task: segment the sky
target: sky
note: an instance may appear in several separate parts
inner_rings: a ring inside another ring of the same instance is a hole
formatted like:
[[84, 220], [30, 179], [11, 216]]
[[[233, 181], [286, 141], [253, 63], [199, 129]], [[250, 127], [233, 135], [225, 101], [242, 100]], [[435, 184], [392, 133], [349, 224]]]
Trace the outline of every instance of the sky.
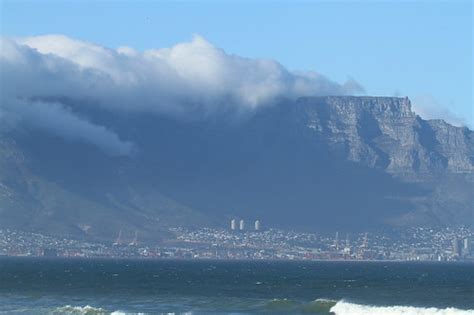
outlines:
[[254, 58], [274, 59], [291, 72], [314, 71], [342, 84], [351, 78], [362, 85], [366, 95], [409, 96], [416, 110], [423, 118], [442, 118], [458, 125], [474, 126], [473, 108], [472, 53], [473, 48], [472, 25], [473, 6], [471, 1], [357, 1], [337, 2], [261, 1], [257, 3], [249, 1], [23, 1], [0, 0], [1, 20], [0, 31], [3, 37], [20, 38], [51, 34], [56, 34], [114, 49], [124, 46], [130, 47], [140, 52], [192, 42], [195, 34], [214, 47], [223, 49], [227, 55]]

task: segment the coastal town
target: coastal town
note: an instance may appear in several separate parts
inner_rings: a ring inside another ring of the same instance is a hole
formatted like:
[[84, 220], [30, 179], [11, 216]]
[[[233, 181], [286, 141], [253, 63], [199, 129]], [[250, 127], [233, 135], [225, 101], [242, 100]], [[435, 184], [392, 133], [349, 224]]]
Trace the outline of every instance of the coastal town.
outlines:
[[6, 229], [0, 229], [0, 256], [27, 256], [105, 258], [194, 259], [251, 260], [351, 260], [370, 261], [374, 260], [409, 261], [474, 261], [474, 254], [471, 248], [474, 232], [467, 227], [451, 228], [439, 228], [419, 227], [386, 233], [365, 232], [357, 233], [344, 233], [340, 232], [316, 234], [271, 228], [262, 229], [259, 221], [253, 222], [250, 228], [245, 228], [243, 220], [239, 223], [233, 220], [228, 228], [204, 228], [193, 230], [178, 227], [168, 230], [174, 237], [156, 244], [140, 242], [139, 235], [128, 241], [123, 240], [121, 235], [113, 242], [95, 241], [63, 238], [44, 234]]

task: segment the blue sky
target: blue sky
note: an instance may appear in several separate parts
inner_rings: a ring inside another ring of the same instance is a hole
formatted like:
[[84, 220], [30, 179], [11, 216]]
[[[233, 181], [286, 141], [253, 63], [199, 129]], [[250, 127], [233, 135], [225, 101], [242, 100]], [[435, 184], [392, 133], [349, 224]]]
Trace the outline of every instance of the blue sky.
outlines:
[[408, 95], [426, 117], [442, 117], [452, 121], [464, 121], [472, 128], [474, 124], [473, 112], [472, 75], [473, 69], [472, 52], [473, 48], [472, 23], [473, 8], [471, 1], [427, 1], [419, 2], [397, 1], [306, 2], [238, 1], [194, 1], [190, 2], [130, 1], [18, 1], [1, 1], [1, 32], [3, 36], [16, 37], [49, 34], [61, 34], [115, 48], [124, 45], [140, 50], [158, 47], [169, 47], [179, 42], [189, 41], [193, 34], [199, 34], [218, 47], [223, 48], [226, 52], [247, 57], [261, 57], [275, 59], [291, 70], [315, 70], [341, 83], [351, 76], [364, 86], [368, 95]]

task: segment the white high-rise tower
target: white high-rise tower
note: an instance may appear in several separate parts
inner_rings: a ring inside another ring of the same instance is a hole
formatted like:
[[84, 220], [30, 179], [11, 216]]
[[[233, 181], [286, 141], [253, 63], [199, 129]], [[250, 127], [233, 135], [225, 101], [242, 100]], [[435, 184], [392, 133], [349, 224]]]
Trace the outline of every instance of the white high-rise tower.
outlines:
[[260, 226], [260, 221], [258, 220], [256, 220], [254, 226], [255, 230], [258, 231], [259, 231], [261, 227]]
[[245, 223], [243, 219], [241, 219], [239, 223], [239, 227], [242, 232], [245, 228]]
[[232, 231], [236, 230], [236, 221], [237, 220], [233, 219], [231, 221], [231, 230], [234, 230]]

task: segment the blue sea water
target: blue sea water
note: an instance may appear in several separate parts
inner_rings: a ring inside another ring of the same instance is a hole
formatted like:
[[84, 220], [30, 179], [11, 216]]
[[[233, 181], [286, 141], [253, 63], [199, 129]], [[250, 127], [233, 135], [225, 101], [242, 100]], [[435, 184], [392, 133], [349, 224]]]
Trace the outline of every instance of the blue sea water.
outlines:
[[338, 314], [379, 314], [438, 314], [474, 314], [474, 264], [464, 263], [355, 262], [292, 262], [270, 261], [206, 261], [75, 259], [0, 258], [0, 313], [5, 314]]

